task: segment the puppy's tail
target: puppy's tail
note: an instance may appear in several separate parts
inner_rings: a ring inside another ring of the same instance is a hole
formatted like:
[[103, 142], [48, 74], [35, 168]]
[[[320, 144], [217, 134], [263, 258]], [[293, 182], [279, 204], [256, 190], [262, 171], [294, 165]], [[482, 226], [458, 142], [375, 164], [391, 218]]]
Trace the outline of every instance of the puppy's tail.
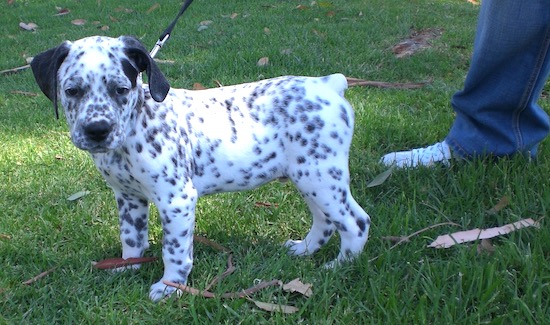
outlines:
[[336, 74], [332, 74], [327, 76], [322, 77], [323, 82], [325, 82], [329, 87], [330, 88], [336, 92], [342, 97], [344, 97], [344, 93], [347, 88], [348, 88], [348, 84], [346, 78], [343, 74], [337, 73]]

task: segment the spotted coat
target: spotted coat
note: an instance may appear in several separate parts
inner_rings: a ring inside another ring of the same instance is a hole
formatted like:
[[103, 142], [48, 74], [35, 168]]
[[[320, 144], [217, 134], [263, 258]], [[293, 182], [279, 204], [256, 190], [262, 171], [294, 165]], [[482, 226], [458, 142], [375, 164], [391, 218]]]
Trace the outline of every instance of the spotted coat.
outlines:
[[[303, 240], [289, 240], [285, 244], [293, 255], [306, 255], [318, 251], [337, 230], [341, 239], [340, 252], [335, 262], [353, 258], [361, 252], [367, 240], [370, 218], [351, 196], [348, 158], [354, 123], [354, 111], [343, 95], [347, 85], [345, 77], [340, 74], [318, 77], [287, 76], [239, 85], [196, 91], [171, 88], [146, 50], [136, 39], [124, 36], [119, 38], [91, 37], [63, 44], [36, 56], [31, 65], [38, 84], [57, 109], [57, 102], [61, 102], [70, 130], [71, 139], [75, 146], [90, 153], [98, 169], [114, 191], [119, 212], [122, 258], [141, 257], [148, 246], [148, 222], [149, 204], [154, 203], [159, 211], [163, 232], [162, 253], [164, 264], [164, 276], [151, 287], [150, 298], [156, 301], [172, 293], [174, 289], [165, 285], [164, 280], [185, 284], [193, 262], [193, 233], [197, 198], [212, 193], [252, 189], [277, 178], [288, 178], [294, 183], [309, 207], [313, 221], [311, 229]], [[149, 85], [142, 84], [139, 74], [143, 70], [148, 76]]]

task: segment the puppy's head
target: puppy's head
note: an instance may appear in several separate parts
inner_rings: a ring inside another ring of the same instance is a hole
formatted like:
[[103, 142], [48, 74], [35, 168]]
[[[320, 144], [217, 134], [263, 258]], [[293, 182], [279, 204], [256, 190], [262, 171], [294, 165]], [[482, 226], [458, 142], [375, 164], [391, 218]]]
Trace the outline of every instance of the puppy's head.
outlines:
[[58, 118], [57, 101], [61, 101], [71, 132], [71, 138], [76, 147], [93, 152], [105, 151], [117, 148], [124, 142], [127, 130], [127, 124], [131, 119], [137, 106], [143, 103], [143, 92], [139, 72], [145, 72], [148, 77], [150, 94], [155, 101], [160, 102], [164, 100], [170, 88], [169, 84], [147, 51], [139, 41], [132, 37], [122, 36], [118, 38], [100, 37], [89, 37], [73, 42], [65, 42], [34, 57], [31, 66], [36, 80], [41, 90], [53, 103], [56, 114]]

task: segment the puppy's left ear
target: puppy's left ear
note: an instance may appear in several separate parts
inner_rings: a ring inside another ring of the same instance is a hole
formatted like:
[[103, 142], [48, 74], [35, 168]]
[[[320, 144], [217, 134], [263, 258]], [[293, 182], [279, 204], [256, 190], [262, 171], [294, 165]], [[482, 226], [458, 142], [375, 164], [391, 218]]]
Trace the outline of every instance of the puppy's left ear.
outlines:
[[57, 73], [61, 65], [69, 53], [70, 48], [69, 43], [65, 42], [59, 46], [46, 51], [39, 54], [34, 57], [30, 64], [36, 81], [43, 93], [53, 102], [56, 118], [59, 118], [57, 102]]
[[133, 62], [140, 72], [145, 71], [148, 77], [148, 80], [150, 92], [153, 99], [158, 102], [162, 102], [166, 97], [170, 89], [170, 85], [152, 58], [142, 44], [135, 38], [127, 36], [119, 37], [125, 45], [124, 51], [130, 60]]

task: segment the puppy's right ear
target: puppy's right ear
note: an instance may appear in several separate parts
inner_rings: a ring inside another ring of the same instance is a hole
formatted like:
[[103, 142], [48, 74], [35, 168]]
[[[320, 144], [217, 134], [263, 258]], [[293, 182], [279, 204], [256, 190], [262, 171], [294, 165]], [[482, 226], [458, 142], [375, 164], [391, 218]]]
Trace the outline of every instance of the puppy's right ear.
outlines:
[[67, 41], [59, 46], [41, 53], [35, 56], [30, 64], [36, 81], [43, 93], [53, 102], [56, 118], [59, 118], [57, 102], [57, 73], [61, 65], [69, 53], [70, 47]]

